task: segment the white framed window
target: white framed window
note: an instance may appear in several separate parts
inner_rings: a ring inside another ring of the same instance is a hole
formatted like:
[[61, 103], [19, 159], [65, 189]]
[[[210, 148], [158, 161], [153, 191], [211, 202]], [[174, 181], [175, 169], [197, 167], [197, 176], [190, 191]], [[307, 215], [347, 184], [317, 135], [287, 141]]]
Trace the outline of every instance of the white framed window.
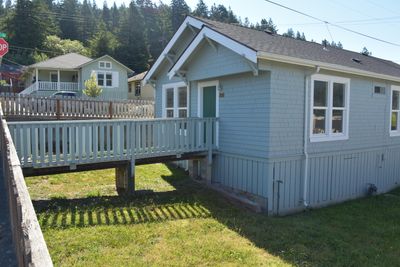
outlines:
[[105, 87], [113, 87], [115, 83], [113, 76], [113, 72], [96, 71], [96, 74], [98, 86]]
[[99, 61], [99, 68], [102, 69], [111, 69], [112, 67], [112, 63], [108, 61]]
[[400, 136], [400, 120], [399, 122], [400, 114], [400, 86], [391, 86], [390, 110], [390, 136]]
[[349, 108], [350, 86], [350, 79], [339, 77], [319, 74], [311, 75], [311, 96], [310, 141], [313, 142], [325, 141], [344, 140], [348, 139], [349, 123]]
[[162, 86], [162, 116], [168, 118], [181, 118], [188, 117], [188, 110], [189, 96], [188, 87], [183, 81], [178, 83], [166, 84]]

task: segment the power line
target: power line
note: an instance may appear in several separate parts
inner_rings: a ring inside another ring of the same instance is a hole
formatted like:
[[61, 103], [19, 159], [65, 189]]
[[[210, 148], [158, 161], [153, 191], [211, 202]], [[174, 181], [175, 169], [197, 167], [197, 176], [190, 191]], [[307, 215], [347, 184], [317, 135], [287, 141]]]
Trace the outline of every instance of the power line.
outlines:
[[400, 44], [388, 41], [369, 35], [350, 29], [337, 24], [331, 23], [327, 21], [313, 16], [297, 10], [269, 0], [263, 0], [269, 3], [280, 7], [291, 11], [310, 18], [321, 22], [341, 29], [358, 35], [375, 40], [384, 43], [399, 47], [400, 47]]

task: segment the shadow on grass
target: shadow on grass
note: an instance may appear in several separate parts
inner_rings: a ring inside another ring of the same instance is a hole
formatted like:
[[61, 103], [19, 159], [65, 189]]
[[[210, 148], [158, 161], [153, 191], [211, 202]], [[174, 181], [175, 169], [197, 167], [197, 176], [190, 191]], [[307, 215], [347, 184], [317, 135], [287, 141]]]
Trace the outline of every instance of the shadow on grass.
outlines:
[[186, 178], [183, 171], [169, 166], [173, 175], [161, 177], [177, 189], [175, 191], [154, 193], [126, 198], [110, 196], [94, 197], [78, 199], [58, 199], [34, 201], [35, 207], [38, 213], [41, 227], [48, 228], [87, 227], [99, 225], [117, 225], [159, 222], [174, 220], [211, 217], [250, 241], [256, 246], [271, 254], [279, 257], [291, 264], [304, 266], [369, 266], [378, 265], [391, 266], [400, 265], [398, 254], [400, 250], [400, 242], [397, 237], [400, 236], [400, 190], [395, 191], [388, 195], [379, 196], [354, 201], [318, 210], [280, 218], [274, 218], [268, 217], [264, 214], [256, 214], [234, 207], [216, 193]]

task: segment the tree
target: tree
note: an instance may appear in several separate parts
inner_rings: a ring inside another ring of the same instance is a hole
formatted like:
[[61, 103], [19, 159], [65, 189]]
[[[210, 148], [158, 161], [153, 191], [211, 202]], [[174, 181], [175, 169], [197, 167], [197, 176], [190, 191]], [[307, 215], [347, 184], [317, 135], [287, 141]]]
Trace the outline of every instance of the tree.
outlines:
[[211, 8], [210, 15], [210, 19], [216, 20], [221, 22], [230, 23], [239, 23], [239, 20], [238, 20], [236, 15], [233, 12], [229, 6], [229, 9], [228, 9], [223, 5], [221, 5], [221, 4], [217, 6], [214, 4]]
[[129, 7], [123, 17], [122, 20], [119, 33], [118, 38], [121, 44], [117, 50], [116, 54], [118, 59], [124, 64], [130, 67], [137, 72], [142, 72], [148, 68], [148, 60], [149, 56], [148, 53], [147, 46], [144, 29], [145, 27], [143, 18], [138, 9], [137, 5], [132, 1], [129, 5]]
[[85, 89], [81, 92], [87, 96], [95, 98], [102, 94], [102, 88], [98, 85], [96, 77], [96, 74], [93, 72], [90, 77], [90, 79], [86, 80], [84, 84], [85, 84]]
[[49, 57], [53, 57], [57, 55], [61, 55], [69, 53], [78, 53], [82, 55], [89, 56], [90, 56], [90, 52], [80, 41], [76, 40], [62, 39], [57, 36], [53, 35], [49, 35], [46, 39], [43, 44], [43, 49], [47, 51], [52, 51], [47, 53]]
[[184, 0], [172, 0], [171, 4], [171, 8], [172, 12], [171, 15], [172, 27], [174, 32], [177, 30], [184, 20], [186, 16], [186, 15], [190, 14], [190, 10], [188, 5], [187, 4]]
[[114, 56], [116, 51], [120, 44], [115, 35], [109, 31], [106, 30], [106, 27], [103, 22], [101, 26], [100, 25], [100, 30], [89, 40], [89, 44], [90, 52], [93, 57], [99, 57], [107, 54], [108, 55]]
[[195, 10], [193, 11], [193, 15], [196, 16], [204, 18], [208, 18], [209, 16], [209, 11], [208, 7], [204, 2], [203, 0], [199, 0], [199, 1], [196, 6]]
[[0, 0], [0, 16], [3, 16], [5, 13], [4, 1], [2, 0]]
[[257, 24], [255, 28], [259, 30], [266, 31], [268, 31], [275, 34], [278, 32], [277, 26], [274, 24], [271, 18], [268, 19], [270, 20], [265, 19], [261, 19], [261, 20], [260, 24]]
[[61, 8], [61, 23], [60, 21], [61, 36], [64, 40], [65, 39], [79, 40], [79, 23], [84, 19], [80, 17], [79, 10], [79, 4], [77, 0], [63, 0], [63, 1], [60, 8]]
[[363, 55], [367, 56], [371, 56], [372, 55], [372, 51], [371, 53], [365, 46], [360, 53]]
[[287, 37], [291, 38], [295, 38], [295, 34], [293, 29], [291, 28], [289, 28], [286, 33], [284, 33], [281, 35]]

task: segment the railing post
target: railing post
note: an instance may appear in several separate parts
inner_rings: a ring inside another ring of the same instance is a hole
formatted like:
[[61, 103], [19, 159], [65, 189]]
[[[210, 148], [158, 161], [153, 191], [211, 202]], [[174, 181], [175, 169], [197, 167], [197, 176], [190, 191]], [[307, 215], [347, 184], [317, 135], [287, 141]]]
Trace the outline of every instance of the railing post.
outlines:
[[112, 101], [110, 101], [109, 106], [109, 118], [112, 119], [113, 115], [113, 109], [112, 111], [113, 106], [112, 105]]
[[61, 103], [60, 99], [57, 99], [56, 102], [56, 114], [57, 120], [59, 120], [61, 115]]

